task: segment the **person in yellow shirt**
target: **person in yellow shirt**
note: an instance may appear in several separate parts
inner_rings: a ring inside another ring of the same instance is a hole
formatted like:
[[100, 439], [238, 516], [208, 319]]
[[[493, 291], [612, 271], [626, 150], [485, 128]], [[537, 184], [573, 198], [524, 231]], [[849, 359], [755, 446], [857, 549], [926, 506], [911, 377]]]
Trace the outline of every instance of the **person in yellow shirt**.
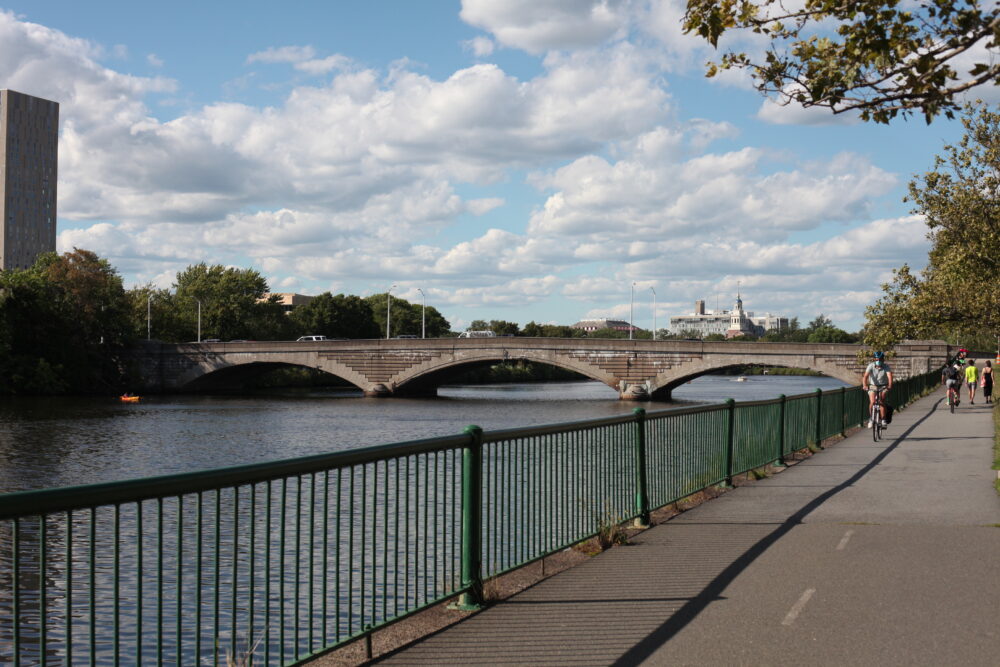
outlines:
[[970, 404], [974, 404], [974, 399], [978, 382], [978, 370], [973, 359], [968, 359], [965, 371], [965, 378], [969, 393]]

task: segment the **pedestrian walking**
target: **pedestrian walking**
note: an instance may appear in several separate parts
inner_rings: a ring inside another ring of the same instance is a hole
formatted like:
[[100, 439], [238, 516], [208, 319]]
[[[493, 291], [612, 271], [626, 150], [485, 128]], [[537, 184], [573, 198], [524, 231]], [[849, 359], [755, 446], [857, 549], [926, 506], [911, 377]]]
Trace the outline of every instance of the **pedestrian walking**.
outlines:
[[988, 404], [992, 403], [992, 391], [993, 387], [992, 368], [991, 362], [987, 360], [981, 375], [981, 384], [985, 400]]
[[978, 371], [974, 359], [968, 358], [965, 370], [965, 378], [968, 389], [970, 401], [970, 404], [974, 404], [974, 399], [978, 382]]

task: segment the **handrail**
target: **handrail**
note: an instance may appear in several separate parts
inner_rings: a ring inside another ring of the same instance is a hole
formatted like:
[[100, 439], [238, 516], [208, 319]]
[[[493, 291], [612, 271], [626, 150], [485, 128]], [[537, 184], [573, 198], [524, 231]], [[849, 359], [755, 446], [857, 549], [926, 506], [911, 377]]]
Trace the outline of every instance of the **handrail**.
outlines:
[[[573, 422], [490, 431], [470, 427], [462, 434], [198, 472], [0, 495], [0, 591], [0, 662], [35, 662], [43, 654], [60, 663], [89, 652], [90, 660], [117, 664], [124, 653], [140, 664], [218, 664], [236, 653], [239, 637], [261, 642], [262, 662], [294, 663], [318, 655], [456, 595], [466, 609], [482, 604], [483, 581], [598, 534], [608, 526], [634, 519], [645, 525], [650, 511], [755, 468], [778, 463], [797, 449], [814, 446], [864, 420], [867, 399], [858, 387], [747, 402], [691, 406]], [[938, 382], [937, 372], [895, 383], [889, 398], [900, 405]], [[134, 623], [121, 624], [122, 614], [135, 614]]]

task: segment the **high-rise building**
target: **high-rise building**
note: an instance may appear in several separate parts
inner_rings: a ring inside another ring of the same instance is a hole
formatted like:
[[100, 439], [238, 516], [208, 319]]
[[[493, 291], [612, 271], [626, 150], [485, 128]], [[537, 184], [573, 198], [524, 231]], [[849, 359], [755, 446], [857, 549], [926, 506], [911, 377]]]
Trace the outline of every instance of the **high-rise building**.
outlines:
[[5, 89], [0, 91], [0, 269], [20, 269], [30, 267], [41, 253], [56, 251], [56, 211], [59, 103]]

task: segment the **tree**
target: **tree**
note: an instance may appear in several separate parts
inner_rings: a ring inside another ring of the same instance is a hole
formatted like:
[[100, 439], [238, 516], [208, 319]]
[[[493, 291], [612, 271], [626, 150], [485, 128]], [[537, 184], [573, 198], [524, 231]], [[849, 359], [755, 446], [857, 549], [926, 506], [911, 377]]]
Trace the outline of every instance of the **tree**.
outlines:
[[[726, 52], [719, 63], [708, 63], [708, 77], [730, 68], [750, 70], [756, 88], [765, 95], [775, 95], [781, 104], [793, 103], [830, 108], [835, 114], [857, 109], [864, 120], [886, 123], [898, 114], [922, 113], [928, 123], [941, 112], [952, 118], [963, 93], [977, 86], [999, 81], [1000, 64], [988, 55], [1000, 36], [1000, 9], [996, 3], [965, 0], [913, 0], [904, 4], [896, 0], [808, 0], [786, 6], [781, 0], [688, 0], [684, 29], [699, 35], [716, 47], [725, 32], [735, 29], [749, 30], [771, 39], [768, 51], [759, 59], [743, 52]], [[968, 59], [981, 45], [980, 57]]]
[[807, 342], [812, 343], [851, 343], [856, 342], [856, 338], [851, 334], [839, 328], [832, 326], [822, 326], [814, 329], [808, 334]]
[[914, 212], [924, 214], [932, 246], [926, 268], [916, 276], [906, 264], [895, 271], [892, 282], [883, 285], [883, 296], [866, 311], [865, 343], [874, 348], [887, 349], [903, 338], [942, 337], [953, 341], [979, 338], [990, 342], [1000, 331], [1000, 287], [994, 277], [1000, 265], [1000, 115], [983, 105], [968, 105], [962, 117], [965, 134], [956, 145], [946, 145], [943, 154], [935, 159], [934, 169], [910, 182], [909, 197], [915, 204]]
[[832, 320], [821, 313], [813, 320], [809, 323], [808, 328], [811, 332], [822, 328], [828, 328], [833, 326]]
[[315, 297], [312, 301], [293, 310], [290, 317], [296, 329], [296, 335], [308, 335], [315, 334], [324, 335], [330, 338], [379, 338], [380, 330], [368, 302], [357, 296], [340, 294], [333, 296], [329, 291]]
[[269, 290], [266, 279], [253, 269], [243, 269], [198, 263], [177, 274], [174, 297], [176, 306], [182, 308], [183, 316], [190, 324], [188, 340], [193, 339], [198, 301], [202, 303], [202, 338], [235, 339], [268, 339], [285, 336], [287, 322], [276, 297], [264, 299]]
[[119, 386], [123, 370], [121, 353], [130, 340], [127, 301], [120, 277], [110, 264], [90, 251], [76, 249], [61, 256], [51, 253], [43, 254], [30, 269], [0, 272], [0, 393], [47, 393], [113, 391]]
[[[422, 313], [422, 304], [413, 304], [404, 299], [392, 297], [391, 306], [391, 330], [390, 335], [421, 335], [422, 325], [421, 321]], [[450, 324], [434, 306], [427, 306], [426, 311], [426, 336], [431, 337], [441, 337], [447, 335], [451, 330]], [[387, 297], [386, 292], [369, 296], [364, 299], [369, 305], [379, 329], [379, 336], [384, 335], [386, 329]]]

